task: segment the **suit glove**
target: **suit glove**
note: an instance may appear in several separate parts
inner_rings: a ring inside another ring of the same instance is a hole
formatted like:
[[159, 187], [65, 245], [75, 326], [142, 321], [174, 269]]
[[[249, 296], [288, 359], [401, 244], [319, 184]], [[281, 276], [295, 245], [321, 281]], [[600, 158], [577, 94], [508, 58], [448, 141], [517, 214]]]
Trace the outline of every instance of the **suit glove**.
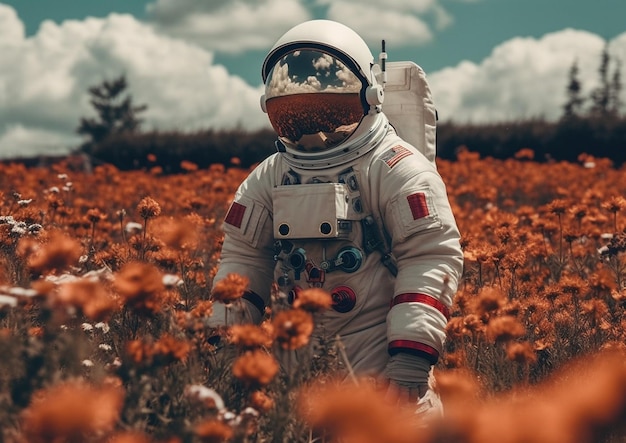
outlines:
[[415, 402], [426, 394], [429, 389], [429, 376], [432, 365], [426, 358], [407, 353], [401, 352], [390, 357], [385, 369], [384, 374], [389, 383], [389, 385], [386, 396], [390, 400]]

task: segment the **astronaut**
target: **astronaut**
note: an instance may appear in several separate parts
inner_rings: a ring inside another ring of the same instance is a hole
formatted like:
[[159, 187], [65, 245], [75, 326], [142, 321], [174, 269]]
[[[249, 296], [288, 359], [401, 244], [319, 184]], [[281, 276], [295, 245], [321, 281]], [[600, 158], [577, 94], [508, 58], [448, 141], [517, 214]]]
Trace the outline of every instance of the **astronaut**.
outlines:
[[[301, 288], [319, 287], [333, 295], [333, 307], [322, 315], [325, 336], [340, 337], [355, 374], [382, 377], [389, 381], [389, 395], [421, 402], [434, 395], [429, 387], [429, 372], [442, 353], [451, 305], [462, 270], [462, 255], [457, 228], [443, 182], [433, 162], [418, 149], [398, 136], [382, 109], [384, 94], [380, 67], [364, 40], [349, 27], [328, 20], [312, 20], [293, 27], [276, 42], [265, 59], [261, 71], [266, 90], [260, 102], [278, 136], [276, 152], [259, 164], [240, 186], [224, 220], [225, 239], [215, 283], [232, 272], [249, 278], [249, 291], [243, 296], [243, 313], [239, 318], [259, 322], [270, 301], [270, 289], [274, 283], [286, 297], [293, 299]], [[212, 320], [224, 319], [223, 308], [216, 302]]]

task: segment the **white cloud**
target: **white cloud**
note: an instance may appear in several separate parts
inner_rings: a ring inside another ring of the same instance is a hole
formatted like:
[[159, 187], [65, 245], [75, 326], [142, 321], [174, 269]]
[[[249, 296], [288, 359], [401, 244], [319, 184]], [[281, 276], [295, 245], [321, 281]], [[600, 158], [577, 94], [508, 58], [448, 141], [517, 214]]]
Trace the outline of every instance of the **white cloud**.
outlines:
[[234, 0], [226, 2], [222, 0], [158, 0], [147, 6], [148, 17], [158, 31], [193, 42], [207, 49], [232, 53], [240, 53], [247, 50], [259, 50], [271, 47], [280, 31], [284, 32], [298, 23], [311, 19], [313, 15], [297, 0]]
[[253, 88], [240, 78], [232, 75], [222, 66], [213, 64], [213, 54], [197, 46], [169, 37], [157, 34], [152, 27], [141, 23], [131, 16], [113, 14], [103, 19], [90, 18], [83, 21], [65, 21], [60, 26], [50, 21], [43, 22], [36, 35], [24, 39], [23, 26], [11, 8], [0, 5], [0, 47], [2, 54], [0, 61], [0, 156], [7, 156], [20, 144], [20, 155], [33, 155], [40, 152], [58, 151], [58, 145], [67, 143], [75, 147], [80, 140], [75, 133], [80, 117], [93, 115], [87, 92], [89, 87], [122, 74], [126, 74], [130, 92], [137, 104], [148, 104], [144, 129], [175, 130], [191, 130], [203, 128], [232, 128], [238, 125], [252, 129], [268, 126], [268, 122], [259, 105], [260, 87]]
[[34, 127], [29, 128], [21, 125], [9, 125], [4, 131], [0, 133], [0, 159], [5, 158], [29, 157], [33, 152], [48, 155], [65, 155], [68, 151], [68, 146], [75, 142], [74, 138], [70, 135]]
[[[442, 121], [470, 122], [476, 123], [513, 120], [526, 118], [543, 117], [553, 120], [560, 117], [566, 98], [566, 89], [569, 71], [574, 61], [578, 60], [579, 78], [583, 87], [582, 93], [585, 97], [597, 83], [597, 70], [599, 66], [600, 54], [606, 42], [600, 37], [588, 32], [570, 29], [548, 34], [539, 39], [529, 38], [514, 38], [496, 47], [488, 57], [478, 64], [465, 61], [454, 67], [443, 69], [429, 75], [429, 80]], [[622, 34], [614, 42], [614, 49], [626, 47], [626, 34]]]
[[25, 28], [22, 22], [20, 22], [14, 9], [0, 3], [0, 45], [9, 45], [17, 43], [24, 38]]
[[626, 32], [619, 35], [613, 39], [610, 43], [609, 48], [609, 52], [612, 58], [620, 63], [621, 63], [621, 71], [622, 75], [626, 74]]
[[148, 19], [159, 31], [191, 41], [208, 49], [236, 54], [246, 50], [264, 50], [272, 46], [278, 36], [297, 24], [313, 18], [307, 3], [327, 9], [326, 18], [339, 21], [357, 30], [367, 42], [377, 48], [382, 38], [399, 46], [422, 44], [432, 40], [431, 21], [433, 28], [440, 30], [450, 25], [452, 18], [441, 5], [439, 0], [390, 0], [383, 2], [376, 0], [237, 0], [226, 2], [219, 0], [157, 0], [147, 6]]
[[[414, 14], [408, 14], [401, 8], [395, 9], [389, 8], [381, 4], [359, 4], [358, 8], [352, 1], [335, 1], [330, 4], [327, 14], [328, 19], [339, 21], [355, 30], [368, 44], [372, 48], [379, 48], [383, 38], [388, 44], [400, 46], [410, 43], [414, 45], [424, 44], [432, 39], [432, 33], [427, 23]], [[354, 14], [357, 9], [359, 14]]]
[[360, 34], [371, 47], [378, 48], [382, 39], [397, 47], [418, 46], [430, 42], [433, 38], [434, 30], [439, 31], [453, 24], [453, 18], [441, 4], [441, 0], [390, 0], [383, 2], [376, 0], [317, 0], [317, 5], [323, 5], [328, 7], [326, 15], [328, 19], [339, 21], [351, 27]]

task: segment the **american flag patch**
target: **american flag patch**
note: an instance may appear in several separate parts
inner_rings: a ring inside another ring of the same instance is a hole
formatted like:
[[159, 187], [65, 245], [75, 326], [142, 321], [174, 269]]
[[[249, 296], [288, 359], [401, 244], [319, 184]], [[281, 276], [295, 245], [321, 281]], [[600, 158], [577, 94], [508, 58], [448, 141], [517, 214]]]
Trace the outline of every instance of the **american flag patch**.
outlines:
[[412, 152], [406, 148], [400, 145], [398, 145], [393, 147], [384, 153], [381, 158], [392, 169], [399, 161], [408, 156], [413, 154]]
[[225, 223], [227, 223], [240, 229], [246, 209], [246, 206], [236, 202], [233, 202], [225, 218]]
[[429, 215], [429, 211], [426, 199], [426, 195], [422, 192], [418, 192], [407, 196], [407, 200], [414, 220], [419, 220], [417, 219], [423, 218]]

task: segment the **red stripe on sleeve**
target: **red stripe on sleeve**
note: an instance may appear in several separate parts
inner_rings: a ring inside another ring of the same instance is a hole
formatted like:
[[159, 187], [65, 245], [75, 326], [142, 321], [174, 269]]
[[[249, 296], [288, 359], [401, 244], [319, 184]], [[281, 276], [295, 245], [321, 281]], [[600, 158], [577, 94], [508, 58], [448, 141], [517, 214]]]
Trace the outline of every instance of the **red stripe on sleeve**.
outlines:
[[434, 348], [428, 345], [418, 342], [410, 340], [392, 340], [388, 345], [388, 349], [391, 354], [396, 353], [402, 351], [419, 351], [431, 356], [435, 360], [439, 358], [439, 352]]
[[449, 320], [450, 316], [449, 308], [444, 304], [438, 300], [431, 296], [425, 294], [417, 293], [404, 293], [400, 294], [393, 299], [391, 303], [391, 307], [403, 303], [414, 302], [423, 303], [435, 308], [442, 313], [447, 320]]

